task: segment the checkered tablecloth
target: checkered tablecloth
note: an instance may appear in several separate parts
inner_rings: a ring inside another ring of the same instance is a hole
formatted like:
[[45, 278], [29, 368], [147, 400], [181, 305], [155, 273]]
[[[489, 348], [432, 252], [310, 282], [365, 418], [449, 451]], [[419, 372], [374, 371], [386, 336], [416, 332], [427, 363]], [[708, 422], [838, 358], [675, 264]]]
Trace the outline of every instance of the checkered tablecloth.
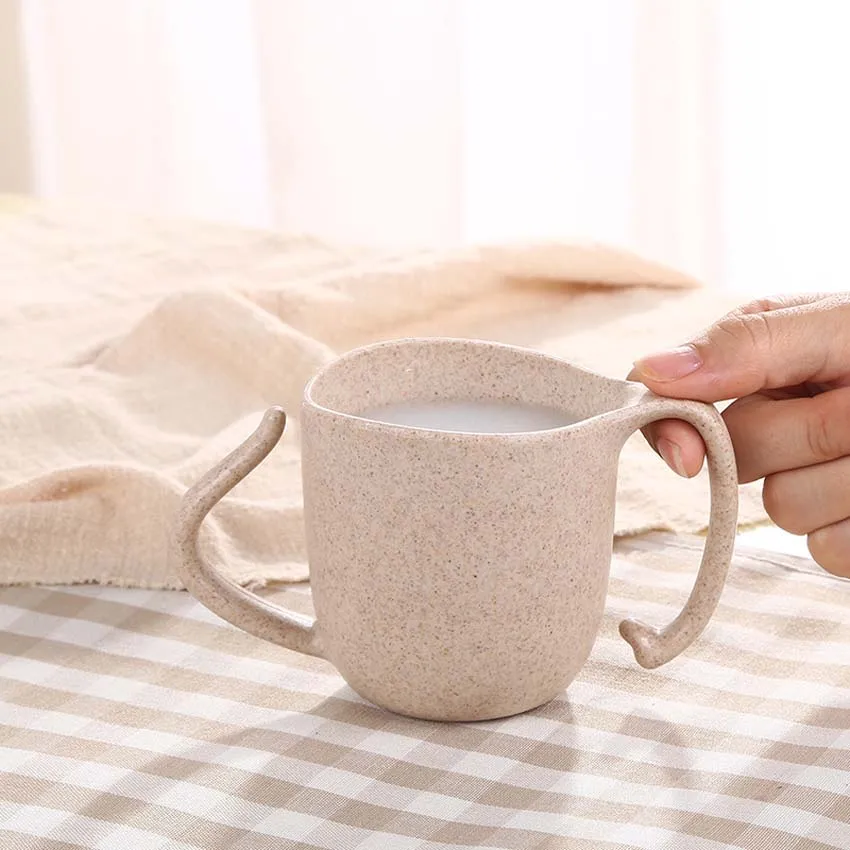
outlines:
[[[737, 555], [717, 616], [701, 640], [676, 661], [654, 672], [638, 669], [615, 629], [624, 613], [664, 623], [678, 610], [693, 581], [698, 543], [686, 541], [661, 549], [650, 542], [623, 543], [613, 566], [608, 613], [590, 662], [565, 695], [528, 715], [482, 724], [443, 725], [403, 719], [370, 706], [349, 691], [330, 665], [269, 646], [233, 629], [182, 593], [91, 587], [6, 589], [0, 592], [0, 848], [11, 850], [154, 850], [413, 850], [457, 847], [718, 850], [722, 848], [850, 848], [850, 583], [815, 572], [802, 562], [753, 553]], [[290, 607], [310, 611], [309, 587], [292, 586], [276, 595]]]

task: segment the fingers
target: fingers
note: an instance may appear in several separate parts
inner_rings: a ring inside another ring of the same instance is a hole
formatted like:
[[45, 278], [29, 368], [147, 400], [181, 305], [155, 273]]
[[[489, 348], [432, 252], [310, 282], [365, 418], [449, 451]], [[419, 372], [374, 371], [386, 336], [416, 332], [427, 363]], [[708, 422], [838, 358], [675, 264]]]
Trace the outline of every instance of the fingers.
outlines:
[[[697, 475], [702, 467], [705, 455], [705, 447], [702, 439], [696, 429], [683, 421], [671, 419], [658, 421], [641, 430], [649, 444], [664, 460], [671, 469], [681, 476], [690, 477]], [[628, 380], [637, 380], [634, 371], [628, 376]]]
[[764, 507], [771, 519], [780, 527], [794, 534], [807, 534], [841, 521], [850, 516], [850, 456], [816, 466], [777, 473], [766, 477], [763, 490]]
[[[776, 399], [767, 395], [757, 394], [741, 399], [729, 406], [723, 414], [734, 446], [740, 482], [747, 483], [780, 472], [820, 464], [850, 454], [850, 388], [844, 387], [817, 395]], [[673, 470], [688, 478], [698, 473], [704, 459], [704, 446], [697, 432], [687, 424], [677, 420], [664, 420], [646, 428], [647, 439]]]
[[850, 519], [846, 519], [840, 522], [819, 529], [808, 536], [808, 545], [810, 553], [816, 562], [827, 571], [835, 575], [850, 578]]
[[850, 456], [820, 465], [771, 475], [765, 481], [763, 499], [768, 514], [778, 526], [794, 534], [807, 534], [809, 550], [815, 561], [832, 574], [850, 577], [850, 488], [846, 485], [850, 479]]
[[756, 299], [740, 307], [738, 311], [743, 314], [749, 314], [771, 312], [776, 310], [807, 305], [822, 301], [831, 297], [831, 293], [804, 293], [800, 294], [771, 296]]
[[[742, 397], [766, 389], [782, 388], [790, 385], [833, 380], [850, 369], [850, 297], [841, 294], [810, 302], [805, 300], [789, 301], [790, 306], [773, 307], [778, 301], [757, 302], [728, 315], [692, 341], [680, 347], [643, 358], [635, 363], [635, 376], [655, 392], [669, 397], [690, 398], [711, 402]], [[758, 311], [757, 304], [771, 309]]]
[[695, 429], [683, 421], [670, 419], [657, 422], [647, 428], [646, 435], [651, 444], [668, 465], [678, 474], [684, 477], [692, 477], [699, 473], [705, 456], [705, 447], [702, 439]]
[[824, 463], [850, 454], [850, 388], [840, 388], [811, 397], [802, 397], [778, 400], [759, 394], [746, 397], [730, 405], [723, 414], [734, 446], [740, 482], [746, 483], [783, 471]]
[[[811, 556], [831, 574], [850, 577], [850, 429], [846, 425], [850, 420], [850, 295], [817, 295], [759, 300], [734, 311], [686, 345], [638, 360], [629, 379], [638, 380], [660, 395], [714, 402], [738, 398], [724, 413], [736, 453], [740, 479], [743, 483], [765, 477], [763, 499], [768, 514], [778, 526], [792, 533], [807, 535]], [[666, 419], [644, 429], [648, 440], [672, 467], [685, 476], [696, 474], [704, 458], [704, 445], [695, 430], [681, 422]]]

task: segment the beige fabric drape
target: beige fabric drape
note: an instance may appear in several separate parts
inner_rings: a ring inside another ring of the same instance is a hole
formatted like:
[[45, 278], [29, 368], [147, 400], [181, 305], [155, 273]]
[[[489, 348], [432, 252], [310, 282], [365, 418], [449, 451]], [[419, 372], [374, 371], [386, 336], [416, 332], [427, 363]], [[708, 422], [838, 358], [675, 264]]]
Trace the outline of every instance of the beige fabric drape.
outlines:
[[[297, 580], [308, 575], [302, 528], [297, 413], [303, 385], [316, 370], [339, 353], [364, 342], [408, 335], [478, 336], [531, 346], [611, 375], [624, 376], [636, 355], [679, 340], [731, 305], [724, 296], [697, 288], [678, 273], [608, 247], [556, 243], [483, 248], [449, 254], [422, 252], [388, 258], [272, 233], [65, 210], [6, 200], [0, 212], [0, 583], [97, 581], [148, 587], [178, 587], [168, 545], [169, 527], [183, 490], [249, 432], [266, 406], [279, 402], [290, 412], [293, 424], [279, 450], [218, 508], [207, 525], [207, 544], [240, 581]], [[622, 453], [617, 529], [620, 535], [656, 528], [699, 531], [709, 513], [707, 480], [679, 481], [636, 436]], [[763, 519], [757, 491], [744, 488], [741, 517], [747, 523]]]

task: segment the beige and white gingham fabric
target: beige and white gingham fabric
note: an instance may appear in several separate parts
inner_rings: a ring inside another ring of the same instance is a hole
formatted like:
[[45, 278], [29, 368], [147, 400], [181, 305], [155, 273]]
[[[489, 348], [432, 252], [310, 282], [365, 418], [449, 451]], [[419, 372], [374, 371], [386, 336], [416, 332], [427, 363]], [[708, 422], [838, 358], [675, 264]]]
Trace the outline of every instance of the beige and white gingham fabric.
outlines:
[[[703, 638], [676, 661], [654, 672], [638, 669], [615, 630], [619, 617], [632, 613], [661, 624], [674, 614], [691, 588], [700, 541], [666, 542], [636, 540], [618, 543], [605, 624], [590, 661], [568, 692], [550, 705], [521, 717], [473, 725], [442, 725], [404, 719], [371, 707], [348, 690], [330, 665], [266, 645], [224, 624], [184, 593], [95, 587], [3, 589], [0, 593], [0, 847], [10, 850], [355, 850], [445, 850], [449, 848], [640, 850], [770, 850], [850, 848], [850, 582], [828, 577], [802, 561], [738, 554], [716, 617]], [[302, 612], [310, 609], [309, 587], [295, 584], [276, 597]]]

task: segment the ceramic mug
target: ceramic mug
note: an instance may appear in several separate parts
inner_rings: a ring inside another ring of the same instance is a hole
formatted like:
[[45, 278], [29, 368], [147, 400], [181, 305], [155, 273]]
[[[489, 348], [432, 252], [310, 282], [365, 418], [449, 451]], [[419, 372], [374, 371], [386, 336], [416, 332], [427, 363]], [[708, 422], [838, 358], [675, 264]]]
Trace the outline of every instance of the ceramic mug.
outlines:
[[[716, 607], [730, 562], [737, 525], [737, 474], [730, 437], [718, 412], [707, 404], [658, 398], [638, 384], [605, 378], [534, 351], [489, 342], [437, 338], [398, 340], [356, 349], [327, 366], [306, 386], [301, 415], [304, 512], [315, 620], [289, 613], [237, 584], [198, 553], [197, 536], [206, 513], [272, 450], [284, 432], [285, 412], [272, 407], [252, 436], [186, 493], [174, 537], [186, 586], [202, 603], [239, 628], [289, 649], [328, 659], [361, 697], [397, 713], [433, 720], [472, 721], [513, 715], [544, 704], [565, 690], [587, 659], [599, 629], [606, 596], [612, 548], [618, 455], [632, 432], [658, 419], [677, 418], [696, 426], [707, 445], [712, 497], [710, 526], [695, 586], [681, 613], [663, 629], [626, 619], [619, 628], [641, 666], [653, 668], [675, 658], [702, 632]], [[540, 426], [505, 429], [491, 422], [493, 410], [551, 417]], [[479, 428], [433, 427], [434, 412], [467, 413], [480, 409]], [[415, 424], [398, 424], [380, 412], [396, 409], [412, 415]]]

